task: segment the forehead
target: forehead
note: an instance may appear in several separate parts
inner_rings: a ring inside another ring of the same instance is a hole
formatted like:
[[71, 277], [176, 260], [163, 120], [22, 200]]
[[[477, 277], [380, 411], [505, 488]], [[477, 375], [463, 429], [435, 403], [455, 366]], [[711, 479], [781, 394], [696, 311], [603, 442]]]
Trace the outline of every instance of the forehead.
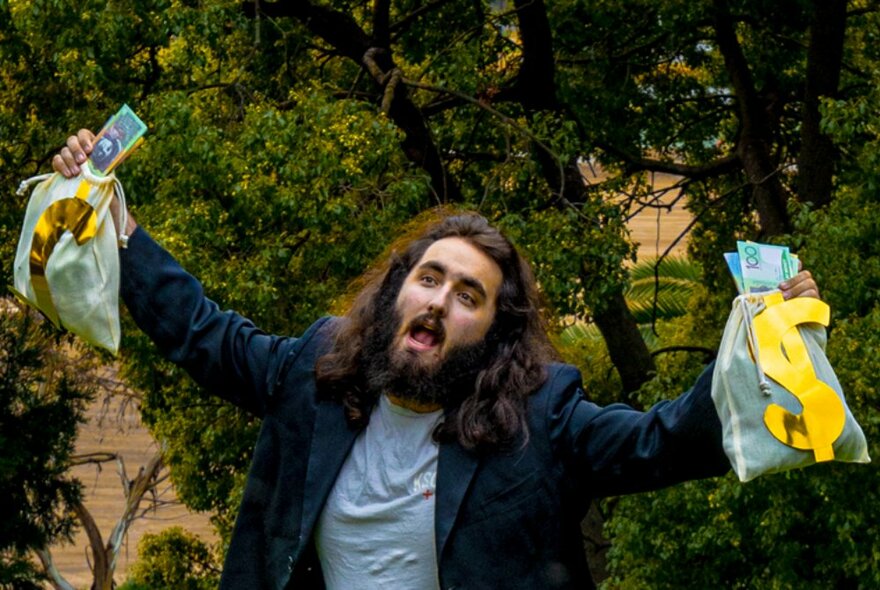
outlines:
[[488, 298], [494, 301], [503, 279], [502, 271], [492, 258], [463, 238], [451, 237], [438, 240], [429, 246], [417, 264], [417, 268], [430, 263], [437, 263], [445, 269], [448, 276], [456, 280], [467, 279], [475, 280], [482, 284]]

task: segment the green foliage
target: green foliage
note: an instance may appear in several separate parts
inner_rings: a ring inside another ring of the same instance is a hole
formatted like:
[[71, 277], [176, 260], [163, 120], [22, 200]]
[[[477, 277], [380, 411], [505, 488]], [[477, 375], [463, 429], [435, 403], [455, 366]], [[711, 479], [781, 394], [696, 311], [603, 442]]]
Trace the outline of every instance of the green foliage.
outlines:
[[[676, 318], [686, 314], [689, 310], [689, 301], [701, 281], [699, 265], [691, 263], [686, 257], [666, 257], [658, 264], [656, 259], [647, 258], [639, 261], [629, 269], [629, 282], [624, 292], [624, 297], [628, 307], [633, 314], [645, 340], [650, 348], [655, 348], [660, 344], [654, 330], [656, 322]], [[577, 346], [581, 340], [601, 340], [602, 336], [595, 324], [588, 322], [578, 321], [562, 330], [558, 340], [561, 346]]]
[[0, 497], [4, 498], [0, 512], [0, 587], [30, 588], [39, 579], [29, 552], [70, 537], [74, 520], [67, 508], [80, 499], [80, 485], [66, 475], [78, 425], [94, 389], [88, 379], [89, 364], [84, 361], [77, 364], [55, 352], [53, 339], [26, 313], [20, 313], [8, 299], [0, 301]]
[[[555, 338], [556, 345], [565, 360], [581, 368], [589, 399], [601, 404], [628, 401], [640, 407], [646, 407], [675, 395], [690, 384], [689, 378], [696, 376], [706, 360], [707, 353], [699, 353], [699, 349], [714, 350], [718, 341], [717, 326], [705, 318], [707, 292], [699, 283], [699, 267], [683, 257], [673, 257], [662, 260], [658, 268], [654, 259], [638, 261], [629, 271], [631, 282], [625, 294], [627, 303], [640, 321], [639, 328], [651, 351], [667, 350], [657, 357], [658, 374], [628, 400], [620, 400], [620, 383], [598, 328], [592, 323], [577, 322], [563, 329]], [[656, 267], [660, 285], [656, 318], [653, 312]]]
[[628, 305], [639, 324], [650, 323], [654, 318], [669, 319], [683, 315], [688, 312], [688, 302], [695, 289], [701, 282], [701, 274], [699, 266], [682, 257], [666, 257], [658, 263], [655, 259], [641, 259], [630, 271], [630, 280], [625, 294]]
[[[873, 510], [878, 500], [878, 475], [876, 467], [832, 464], [762, 478], [743, 485], [731, 475], [719, 480], [693, 483], [650, 494], [620, 499], [608, 529], [615, 542], [609, 555], [613, 577], [604, 584], [604, 588], [783, 588], [876, 587], [880, 582], [880, 568], [876, 567], [879, 537]], [[877, 245], [880, 234], [876, 197], [877, 114], [880, 101], [875, 97], [826, 104], [826, 128], [844, 145], [853, 145], [841, 175], [846, 181], [837, 191], [833, 203], [824, 210], [813, 210], [809, 205], [793, 206], [796, 234], [782, 238], [799, 251], [806, 267], [814, 273], [836, 319], [829, 339], [828, 354], [855, 416], [864, 429], [874, 457], [880, 419], [876, 386], [880, 293]], [[697, 235], [696, 249], [711, 254], [720, 244], [715, 232], [733, 227], [728, 223], [705, 224]], [[698, 567], [670, 568], [668, 563], [689, 563]]]
[[132, 566], [129, 573], [129, 578], [119, 590], [209, 590], [217, 587], [219, 583], [219, 568], [215, 553], [196, 536], [179, 527], [171, 527], [157, 534], [145, 534], [139, 543], [138, 550], [138, 559]]

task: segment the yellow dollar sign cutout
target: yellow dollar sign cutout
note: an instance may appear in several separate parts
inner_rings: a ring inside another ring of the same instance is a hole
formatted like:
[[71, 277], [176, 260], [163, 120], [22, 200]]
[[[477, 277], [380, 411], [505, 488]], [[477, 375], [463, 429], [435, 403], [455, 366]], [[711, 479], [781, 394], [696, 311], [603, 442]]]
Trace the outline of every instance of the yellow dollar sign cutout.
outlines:
[[766, 309], [754, 318], [753, 324], [759, 347], [759, 355], [764, 372], [798, 399], [802, 406], [802, 413], [795, 414], [776, 404], [769, 404], [764, 415], [764, 422], [774, 437], [789, 446], [803, 450], [813, 450], [816, 462], [829, 461], [835, 457], [832, 445], [842, 432], [845, 424], [845, 411], [841, 400], [832, 388], [818, 379], [804, 342], [797, 328], [798, 324], [812, 322], [827, 326], [830, 318], [829, 306], [817, 298], [801, 297], [785, 301], [780, 293], [773, 293], [764, 297]]
[[94, 238], [97, 232], [97, 216], [95, 210], [86, 200], [91, 186], [83, 179], [78, 186], [74, 197], [61, 199], [51, 204], [42, 214], [37, 222], [32, 240], [29, 261], [30, 276], [39, 309], [58, 327], [60, 320], [52, 299], [45, 272], [49, 258], [62, 235], [69, 230], [79, 246]]

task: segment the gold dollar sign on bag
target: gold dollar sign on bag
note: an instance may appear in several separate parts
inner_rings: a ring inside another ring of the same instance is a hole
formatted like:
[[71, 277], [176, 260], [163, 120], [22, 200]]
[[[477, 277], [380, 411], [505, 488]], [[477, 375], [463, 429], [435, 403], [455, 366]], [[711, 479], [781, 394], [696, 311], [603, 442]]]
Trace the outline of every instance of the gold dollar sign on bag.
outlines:
[[792, 413], [778, 404], [769, 404], [764, 415], [764, 422], [774, 437], [789, 446], [803, 450], [812, 450], [817, 462], [834, 460], [833, 442], [842, 434], [845, 423], [845, 409], [839, 397], [831, 387], [817, 378], [812, 362], [797, 326], [802, 323], [813, 322], [827, 326], [830, 318], [829, 306], [817, 298], [801, 297], [785, 301], [779, 292], [763, 297], [767, 308], [754, 318], [753, 324], [759, 347], [760, 360], [765, 373], [798, 399], [802, 407], [801, 414]]
[[49, 258], [62, 235], [69, 231], [78, 245], [83, 245], [97, 234], [96, 213], [94, 209], [86, 200], [90, 191], [90, 184], [83, 179], [78, 186], [74, 197], [61, 199], [51, 204], [42, 214], [37, 222], [32, 240], [29, 261], [30, 277], [39, 308], [56, 326], [60, 326], [60, 320], [52, 299], [45, 273]]

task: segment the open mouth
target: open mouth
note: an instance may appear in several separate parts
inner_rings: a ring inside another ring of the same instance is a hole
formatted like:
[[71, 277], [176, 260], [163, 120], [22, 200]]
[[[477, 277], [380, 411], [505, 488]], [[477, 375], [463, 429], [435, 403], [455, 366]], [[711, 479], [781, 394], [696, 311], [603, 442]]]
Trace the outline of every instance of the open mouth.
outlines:
[[418, 351], [424, 351], [433, 349], [439, 346], [442, 342], [444, 338], [444, 331], [442, 325], [429, 319], [422, 318], [418, 318], [412, 322], [409, 330], [407, 339], [410, 347]]

